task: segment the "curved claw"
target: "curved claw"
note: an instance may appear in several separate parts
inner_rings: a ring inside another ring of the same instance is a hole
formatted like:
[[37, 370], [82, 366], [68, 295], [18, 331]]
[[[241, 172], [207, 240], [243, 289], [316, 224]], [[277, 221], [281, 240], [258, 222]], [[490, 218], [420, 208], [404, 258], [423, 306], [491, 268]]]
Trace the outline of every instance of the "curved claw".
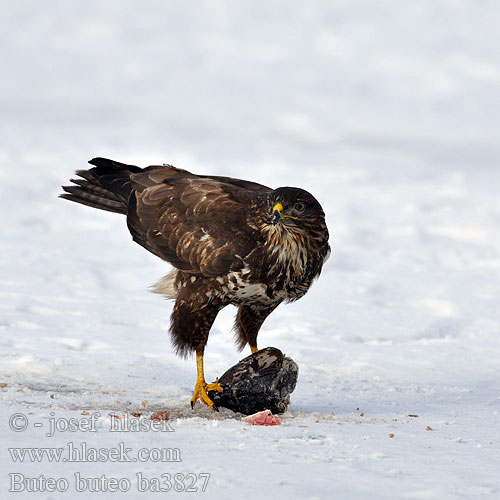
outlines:
[[197, 381], [191, 401], [191, 408], [193, 409], [198, 399], [209, 406], [213, 411], [219, 411], [217, 407], [208, 395], [208, 391], [213, 391], [222, 392], [223, 390], [221, 386], [218, 382], [208, 384], [204, 381]]

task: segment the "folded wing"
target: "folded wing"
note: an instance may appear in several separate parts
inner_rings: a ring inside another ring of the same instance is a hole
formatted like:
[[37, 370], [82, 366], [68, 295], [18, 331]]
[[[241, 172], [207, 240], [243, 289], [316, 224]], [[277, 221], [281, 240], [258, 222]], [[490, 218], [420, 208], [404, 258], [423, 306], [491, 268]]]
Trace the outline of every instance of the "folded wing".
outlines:
[[185, 171], [166, 166], [164, 167], [150, 167], [141, 173], [133, 174], [131, 178], [134, 189], [129, 200], [127, 219], [129, 229], [135, 241], [156, 255], [169, 262], [179, 269], [208, 276], [217, 276], [243, 267], [243, 258], [253, 250], [258, 242], [259, 234], [251, 224], [252, 215], [257, 210], [262, 210], [265, 193], [269, 188], [253, 183], [247, 183], [236, 179], [196, 176]]

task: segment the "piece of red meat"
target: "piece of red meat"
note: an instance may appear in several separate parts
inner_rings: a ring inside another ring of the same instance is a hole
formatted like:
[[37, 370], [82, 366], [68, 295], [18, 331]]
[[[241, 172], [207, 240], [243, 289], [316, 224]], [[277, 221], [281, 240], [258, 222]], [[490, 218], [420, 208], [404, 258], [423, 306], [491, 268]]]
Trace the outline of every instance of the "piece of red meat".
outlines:
[[279, 417], [272, 414], [271, 410], [263, 410], [265, 411], [258, 412], [243, 418], [243, 421], [252, 425], [270, 426], [279, 425], [282, 423]]

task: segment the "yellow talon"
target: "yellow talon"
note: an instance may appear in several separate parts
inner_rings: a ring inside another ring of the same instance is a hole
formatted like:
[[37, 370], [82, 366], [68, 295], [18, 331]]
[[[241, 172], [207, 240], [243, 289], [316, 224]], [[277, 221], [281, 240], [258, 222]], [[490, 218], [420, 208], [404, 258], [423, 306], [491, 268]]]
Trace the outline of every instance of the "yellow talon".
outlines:
[[256, 345], [255, 346], [251, 345], [250, 346], [252, 354], [258, 351], [258, 349]]
[[204, 377], [203, 362], [203, 354], [196, 353], [197, 365], [197, 380], [194, 391], [193, 396], [191, 400], [191, 406], [193, 409], [198, 399], [209, 406], [213, 411], [218, 411], [218, 409], [210, 398], [207, 393], [210, 391], [222, 392], [224, 390], [218, 382], [207, 384]]
[[215, 383], [207, 384], [205, 389], [207, 392], [212, 391], [223, 392], [223, 389], [219, 382], [213, 382]]
[[208, 384], [203, 380], [198, 380], [196, 384], [192, 399], [191, 400], [191, 406], [193, 409], [198, 399], [209, 406], [213, 411], [219, 411], [208, 395], [208, 391], [215, 391], [222, 392], [223, 390], [219, 383]]

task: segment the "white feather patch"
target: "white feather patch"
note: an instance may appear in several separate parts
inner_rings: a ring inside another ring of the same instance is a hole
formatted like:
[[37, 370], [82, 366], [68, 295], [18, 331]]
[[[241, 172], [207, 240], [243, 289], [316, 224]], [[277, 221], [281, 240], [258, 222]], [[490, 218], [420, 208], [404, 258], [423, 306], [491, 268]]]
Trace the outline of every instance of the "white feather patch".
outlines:
[[153, 293], [161, 294], [170, 299], [175, 300], [178, 294], [178, 290], [175, 284], [176, 277], [178, 270], [174, 268], [164, 276], [156, 283], [151, 286], [150, 289]]

